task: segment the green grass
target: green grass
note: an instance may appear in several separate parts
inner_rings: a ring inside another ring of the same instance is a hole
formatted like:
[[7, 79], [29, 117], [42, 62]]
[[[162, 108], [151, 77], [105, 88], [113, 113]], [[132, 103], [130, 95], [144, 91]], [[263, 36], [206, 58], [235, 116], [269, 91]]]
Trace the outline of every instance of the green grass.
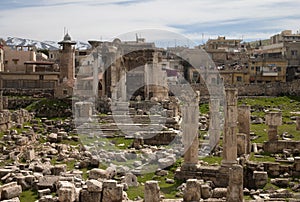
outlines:
[[269, 127], [264, 124], [252, 124], [251, 123], [250, 130], [254, 132], [256, 136], [257, 136], [259, 137], [251, 142], [255, 143], [263, 143], [264, 141], [268, 141], [267, 128]]
[[[115, 144], [116, 147], [120, 149], [126, 149], [132, 145], [133, 139], [127, 139], [123, 137], [114, 137], [116, 138], [112, 138], [110, 142], [114, 144]], [[122, 146], [117, 146], [121, 144], [125, 144]]]
[[299, 97], [291, 96], [285, 96], [281, 97], [265, 97], [251, 98], [247, 98], [239, 100], [239, 105], [244, 104], [250, 105], [252, 109], [256, 110], [252, 114], [260, 117], [264, 117], [266, 113], [262, 110], [264, 109], [279, 108], [282, 112], [283, 122], [287, 122], [291, 121], [290, 118], [291, 114], [290, 112], [296, 111], [300, 111], [300, 99]]
[[[251, 131], [252, 131], [259, 137], [251, 142], [258, 143], [263, 143], [264, 141], [268, 141], [268, 136], [267, 132], [268, 130], [268, 126], [264, 124], [251, 124]], [[296, 127], [295, 124], [284, 124], [278, 127], [278, 132], [279, 140], [282, 139], [281, 136], [284, 132], [288, 132], [286, 133], [291, 134], [295, 137], [290, 139], [296, 141], [300, 141], [300, 131], [296, 131]]]
[[212, 156], [209, 156], [202, 158], [199, 160], [203, 160], [203, 161], [208, 163], [210, 165], [216, 164], [220, 165], [222, 160], [222, 157]]
[[183, 160], [182, 159], [178, 159], [175, 163], [174, 165], [167, 169], [168, 171], [168, 175], [166, 176], [156, 176], [153, 172], [149, 173], [146, 173], [141, 176], [138, 176], [138, 182], [141, 184], [137, 187], [129, 187], [128, 191], [126, 191], [128, 195], [129, 199], [133, 200], [134, 199], [139, 196], [139, 197], [143, 198], [144, 196], [144, 185], [141, 183], [145, 184], [147, 180], [148, 181], [150, 180], [154, 180], [158, 181], [160, 188], [161, 193], [167, 198], [170, 199], [174, 199], [176, 198], [177, 188], [179, 186], [183, 183], [183, 181], [175, 179], [175, 183], [174, 184], [170, 184], [166, 183], [166, 179], [174, 179], [174, 174], [176, 169], [181, 165]]
[[[123, 137], [115, 137], [111, 138], [97, 137], [90, 138], [84, 135], [79, 135], [81, 143], [86, 145], [89, 144], [93, 143], [97, 141], [100, 142], [104, 142], [106, 143], [105, 146], [101, 147], [101, 149], [110, 150], [121, 150], [128, 149], [132, 143], [133, 141], [133, 139], [127, 139]], [[109, 144], [112, 143], [113, 145]]]
[[275, 158], [268, 155], [267, 154], [263, 155], [261, 156], [263, 157], [255, 157], [253, 152], [252, 154], [251, 152], [249, 160], [251, 161], [258, 162], [275, 162]]
[[175, 180], [175, 182], [174, 184], [170, 184], [166, 183], [166, 179], [174, 179], [174, 173], [169, 171], [169, 174], [166, 176], [156, 176], [156, 175], [152, 173], [148, 173], [138, 177], [138, 182], [139, 180], [140, 184], [138, 187], [128, 187], [130, 188], [126, 191], [128, 195], [129, 199], [133, 200], [138, 196], [142, 198], [144, 197], [144, 185], [141, 185], [141, 183], [145, 184], [147, 182], [145, 181], [154, 180], [158, 181], [161, 193], [167, 198], [170, 199], [174, 199], [176, 198], [177, 188], [179, 186], [184, 182], [180, 180]]
[[61, 144], [65, 144], [75, 146], [77, 146], [81, 144], [79, 140], [78, 142], [71, 139], [71, 140], [66, 139], [68, 140], [65, 139], [61, 141]]
[[69, 171], [73, 170], [76, 162], [75, 160], [70, 160], [72, 161], [67, 161], [65, 162], [67, 166], [67, 171]]
[[244, 200], [247, 201], [253, 200], [251, 196], [247, 195], [244, 195]]
[[300, 131], [296, 131], [296, 125], [294, 124], [284, 124], [278, 127], [278, 134], [281, 135], [285, 132], [294, 136], [295, 137], [290, 139], [292, 140], [297, 141], [300, 141]]
[[73, 170], [76, 162], [76, 160], [72, 160], [68, 161], [67, 160], [62, 162], [61, 161], [57, 161], [57, 158], [55, 157], [53, 157], [50, 162], [51, 164], [51, 165], [66, 164], [66, 168], [68, 172], [69, 171]]
[[87, 180], [88, 178], [88, 172], [87, 174], [88, 169], [86, 168], [81, 168], [83, 169], [79, 169], [83, 172], [82, 174], [82, 178], [83, 180]]
[[203, 114], [208, 114], [209, 110], [209, 104], [205, 103], [206, 104], [201, 104], [199, 108], [200, 113]]
[[23, 191], [20, 196], [20, 201], [23, 202], [34, 202], [39, 199], [38, 198], [37, 192], [35, 192], [31, 190], [25, 190], [27, 191]]

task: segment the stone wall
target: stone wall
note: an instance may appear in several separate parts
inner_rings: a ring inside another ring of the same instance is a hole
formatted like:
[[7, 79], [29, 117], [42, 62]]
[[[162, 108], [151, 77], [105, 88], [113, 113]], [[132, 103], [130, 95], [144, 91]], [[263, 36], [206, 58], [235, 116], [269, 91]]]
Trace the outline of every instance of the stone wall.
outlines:
[[293, 152], [299, 152], [300, 145], [300, 141], [293, 141], [280, 140], [276, 141], [272, 141], [264, 142], [264, 146], [263, 144], [264, 150], [265, 152], [274, 153], [282, 153], [284, 149], [289, 149]]
[[[225, 85], [225, 87], [232, 88], [237, 88], [238, 90], [239, 96], [269, 96], [290, 95], [300, 95], [300, 80], [295, 80], [291, 82], [281, 83], [277, 82], [271, 83], [263, 83], [243, 84], [239, 84]], [[209, 95], [208, 91], [205, 84], [192, 84], [193, 89], [201, 92], [201, 98]], [[210, 88], [214, 87], [210, 84]]]
[[[169, 145], [175, 138], [178, 134], [176, 132], [172, 131], [159, 131], [161, 132], [154, 131], [152, 134], [151, 132], [145, 133], [141, 133], [141, 136], [144, 137], [144, 143], [148, 145]], [[146, 135], [146, 139], [145, 137]]]
[[42, 97], [53, 97], [54, 93], [54, 89], [24, 89], [6, 88], [2, 88], [1, 90], [3, 91], [3, 95], [14, 96], [25, 96]]
[[[291, 82], [281, 83], [277, 82], [271, 83], [264, 83], [242, 84], [237, 84], [227, 85], [224, 87], [233, 88], [237, 88], [240, 96], [267, 96], [290, 95], [300, 95], [300, 90], [299, 86], [300, 84], [300, 80], [295, 80]], [[2, 89], [3, 95], [18, 96], [54, 96], [54, 89]], [[192, 88], [196, 91], [201, 91], [201, 100], [206, 98], [209, 94], [208, 90], [205, 84], [191, 84]], [[210, 88], [214, 88], [214, 84], [210, 84]], [[99, 111], [105, 112], [105, 108], [102, 107], [103, 109]]]
[[34, 99], [28, 98], [22, 98], [14, 97], [16, 98], [10, 97], [12, 98], [8, 98], [7, 109], [14, 110], [18, 109], [25, 108], [34, 102], [38, 100]]

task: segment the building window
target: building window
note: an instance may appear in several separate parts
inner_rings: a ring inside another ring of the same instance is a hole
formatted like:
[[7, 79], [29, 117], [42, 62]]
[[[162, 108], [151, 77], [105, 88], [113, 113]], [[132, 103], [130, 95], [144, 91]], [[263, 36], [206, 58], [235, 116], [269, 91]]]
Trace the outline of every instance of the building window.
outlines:
[[44, 80], [44, 75], [39, 75], [39, 80]]
[[242, 77], [241, 76], [237, 76], [236, 79], [238, 82], [242, 82]]
[[252, 65], [251, 70], [255, 71], [253, 70], [255, 69], [254, 66], [253, 67]]
[[280, 72], [281, 72], [281, 67], [277, 67], [277, 71]]
[[260, 67], [258, 66], [256, 66], [256, 72], [260, 72]]
[[50, 53], [50, 59], [53, 59], [54, 58], [52, 53], [51, 55]]
[[291, 55], [293, 56], [297, 56], [297, 50], [291, 50]]
[[67, 89], [64, 89], [63, 91], [63, 95], [67, 95], [68, 93]]
[[20, 59], [12, 59], [12, 60], [16, 66], [18, 64], [18, 60]]

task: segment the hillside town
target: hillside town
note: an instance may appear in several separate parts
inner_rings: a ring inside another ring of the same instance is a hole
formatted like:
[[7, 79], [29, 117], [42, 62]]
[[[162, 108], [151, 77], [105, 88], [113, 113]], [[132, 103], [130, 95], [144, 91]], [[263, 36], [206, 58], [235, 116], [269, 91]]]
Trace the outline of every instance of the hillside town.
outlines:
[[[84, 50], [80, 50], [75, 47], [76, 42], [72, 40], [69, 34], [65, 35], [62, 41], [58, 43], [62, 48], [59, 50], [38, 50], [33, 46], [29, 45], [23, 46], [21, 45], [13, 47], [5, 45], [5, 41], [2, 39], [1, 46], [0, 69], [1, 81], [0, 85], [2, 90], [7, 91], [11, 89], [34, 90], [50, 90], [53, 96], [61, 97], [73, 95], [66, 88], [64, 92], [59, 92], [64, 86], [74, 88], [74, 79], [77, 77], [82, 77], [81, 72], [90, 65], [85, 64], [93, 50], [98, 47], [101, 55], [102, 67], [99, 67], [99, 77], [101, 77], [99, 84], [99, 96], [110, 96], [110, 86], [114, 85], [110, 79], [114, 76], [104, 72], [103, 68], [111, 63], [119, 57], [126, 61], [124, 50], [132, 50], [142, 52], [142, 50], [150, 50], [142, 56], [138, 58], [140, 64], [147, 63], [144, 61], [154, 60], [154, 55], [150, 54], [151, 51], [157, 52], [157, 57], [159, 68], [163, 70], [167, 75], [167, 80], [180, 83], [179, 79], [179, 75], [183, 75], [185, 80], [194, 84], [208, 82], [208, 83], [219, 82], [230, 85], [258, 84], [263, 83], [272, 83], [276, 82], [280, 83], [291, 82], [299, 78], [300, 71], [299, 66], [300, 56], [299, 52], [300, 42], [300, 35], [289, 30], [285, 30], [278, 34], [270, 37], [264, 45], [260, 40], [253, 43], [248, 43], [238, 39], [228, 39], [225, 37], [219, 37], [216, 39], [210, 39], [204, 44], [194, 48], [182, 47], [170, 47], [165, 49], [156, 47], [154, 43], [148, 43], [145, 39], [136, 37], [136, 41], [122, 41], [116, 38], [113, 42], [101, 41], [89, 41], [91, 48]], [[203, 49], [209, 56], [214, 64], [212, 64], [218, 71], [219, 77], [213, 78], [209, 81], [201, 75], [195, 68], [210, 68], [205, 66], [193, 67], [181, 58], [179, 54], [185, 52], [189, 54], [196, 54], [198, 49]], [[125, 63], [121, 64], [126, 69], [132, 68]], [[112, 55], [110, 62], [106, 61], [106, 58]], [[92, 69], [84, 71], [90, 71], [92, 76]], [[172, 53], [172, 56], [166, 53]]]
[[290, 202], [300, 202], [300, 34], [285, 30], [267, 39], [251, 42], [219, 36], [195, 47], [179, 46], [163, 48], [136, 35], [135, 40], [127, 41], [116, 38], [112, 41], [90, 40], [84, 50], [80, 47], [67, 31], [58, 43], [59, 48], [39, 48], [32, 44], [11, 45], [5, 39], [0, 41], [0, 202], [216, 202], [259, 202], [263, 201]]

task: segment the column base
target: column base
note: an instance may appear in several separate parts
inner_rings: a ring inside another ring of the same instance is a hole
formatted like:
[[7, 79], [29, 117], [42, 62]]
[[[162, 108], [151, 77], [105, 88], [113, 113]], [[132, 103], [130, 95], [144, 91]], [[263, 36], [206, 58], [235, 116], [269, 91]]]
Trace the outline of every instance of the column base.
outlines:
[[184, 171], [195, 171], [199, 170], [200, 166], [200, 164], [196, 163], [198, 164], [192, 163], [183, 163], [181, 167], [181, 170]]
[[229, 160], [222, 160], [221, 163], [221, 167], [232, 167], [233, 165], [238, 163], [237, 160], [227, 161]]

